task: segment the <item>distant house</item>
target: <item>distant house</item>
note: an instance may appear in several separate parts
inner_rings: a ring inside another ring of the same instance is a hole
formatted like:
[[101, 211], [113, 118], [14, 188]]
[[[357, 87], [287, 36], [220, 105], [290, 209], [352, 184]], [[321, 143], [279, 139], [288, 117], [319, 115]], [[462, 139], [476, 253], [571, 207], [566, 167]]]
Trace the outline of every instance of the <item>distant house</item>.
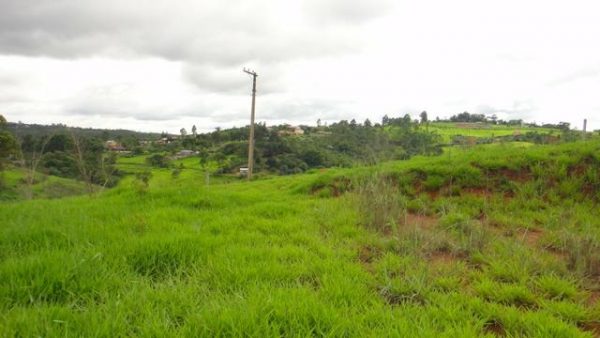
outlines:
[[120, 144], [116, 141], [112, 140], [107, 140], [105, 143], [105, 148], [110, 151], [119, 152], [124, 152], [128, 150]]
[[167, 137], [163, 137], [158, 140], [154, 142], [155, 144], [164, 145], [168, 144], [172, 142], [172, 139]]
[[278, 135], [281, 136], [299, 135], [303, 135], [304, 134], [304, 130], [298, 126], [290, 126], [286, 125], [285, 127], [286, 128], [279, 131], [278, 130]]
[[198, 154], [198, 152], [196, 151], [184, 149], [178, 152], [174, 155], [174, 158], [178, 159], [180, 158], [184, 158], [192, 156]]

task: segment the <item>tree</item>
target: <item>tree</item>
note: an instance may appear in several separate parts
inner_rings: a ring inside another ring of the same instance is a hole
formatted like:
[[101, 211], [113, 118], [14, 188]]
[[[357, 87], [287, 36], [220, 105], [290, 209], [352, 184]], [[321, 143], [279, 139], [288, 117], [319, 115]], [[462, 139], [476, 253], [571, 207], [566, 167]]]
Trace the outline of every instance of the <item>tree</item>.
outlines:
[[187, 136], [187, 132], [185, 128], [181, 128], [180, 130], [181, 138], [183, 139]]
[[103, 146], [101, 141], [97, 139], [88, 139], [77, 136], [71, 129], [70, 134], [74, 146], [73, 149], [73, 155], [76, 161], [79, 171], [81, 180], [83, 180], [85, 184], [89, 195], [94, 194], [94, 183], [103, 183], [103, 178], [101, 173], [102, 163]]
[[423, 124], [427, 123], [428, 121], [428, 116], [426, 111], [424, 111], [420, 113], [420, 123]]
[[147, 164], [152, 165], [150, 166], [161, 168], [165, 168], [169, 167], [170, 163], [170, 161], [168, 157], [164, 155], [160, 154], [154, 154], [146, 158], [146, 160]]
[[45, 150], [48, 143], [56, 131], [55, 131], [49, 136], [43, 136], [36, 139], [31, 135], [25, 135], [20, 141], [20, 158], [21, 166], [26, 170], [25, 181], [28, 188], [26, 191], [26, 197], [30, 200], [33, 196], [33, 185], [35, 182], [35, 176], [38, 167], [42, 161]]
[[55, 152], [60, 151], [64, 152], [72, 149], [73, 145], [72, 141], [66, 134], [60, 133], [61, 134], [56, 134], [50, 137], [45, 149], [44, 148], [44, 152]]
[[191, 128], [192, 134], [194, 137], [194, 139], [197, 135], [197, 129], [195, 125], [193, 125], [192, 130]]
[[389, 124], [390, 120], [387, 114], [383, 116], [382, 121], [382, 126], [385, 126]]
[[7, 123], [6, 119], [0, 114], [0, 171], [3, 171], [10, 157], [16, 155], [18, 151], [17, 142], [13, 135], [6, 129]]
[[467, 122], [465, 123], [472, 122], [470, 123], [477, 122], [487, 122], [487, 121], [486, 117], [482, 114], [471, 114], [465, 111], [465, 112], [450, 117], [450, 121], [453, 122]]
[[202, 149], [199, 153], [199, 161], [200, 165], [203, 170], [206, 170], [208, 165], [209, 155], [208, 151], [205, 150], [207, 149]]
[[563, 130], [564, 131], [568, 131], [570, 128], [570, 123], [568, 122], [559, 122], [558, 125], [559, 129]]

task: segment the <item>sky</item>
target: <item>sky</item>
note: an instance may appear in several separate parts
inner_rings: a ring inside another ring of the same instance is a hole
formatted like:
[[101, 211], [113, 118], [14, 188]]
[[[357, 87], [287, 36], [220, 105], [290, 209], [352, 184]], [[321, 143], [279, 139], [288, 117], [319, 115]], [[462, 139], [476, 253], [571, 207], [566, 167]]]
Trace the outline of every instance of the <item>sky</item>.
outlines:
[[62, 123], [73, 126], [177, 133], [196, 125], [199, 132], [249, 124], [252, 78], [243, 72], [244, 67], [258, 72], [256, 122], [315, 125], [318, 119], [328, 124], [342, 119], [379, 122], [384, 114], [394, 117], [410, 113], [415, 119], [425, 109], [430, 119], [447, 117], [464, 111], [532, 122], [568, 122], [581, 130], [584, 118], [588, 118], [588, 130], [600, 129], [600, 2], [593, 0], [546, 1], [524, 0], [423, 0], [419, 1], [391, 0], [251, 0], [152, 0], [0, 0], [0, 113], [10, 121], [41, 124]]

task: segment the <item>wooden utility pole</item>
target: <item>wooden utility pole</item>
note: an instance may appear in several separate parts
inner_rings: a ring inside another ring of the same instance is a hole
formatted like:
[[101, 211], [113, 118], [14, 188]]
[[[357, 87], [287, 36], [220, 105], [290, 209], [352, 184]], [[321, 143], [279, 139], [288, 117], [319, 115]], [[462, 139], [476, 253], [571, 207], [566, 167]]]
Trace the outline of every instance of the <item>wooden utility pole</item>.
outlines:
[[256, 83], [257, 72], [245, 69], [244, 68], [244, 72], [253, 76], [252, 100], [251, 113], [251, 118], [249, 139], [248, 160], [248, 168], [247, 179], [251, 181], [253, 170], [254, 158], [254, 131], [255, 109]]

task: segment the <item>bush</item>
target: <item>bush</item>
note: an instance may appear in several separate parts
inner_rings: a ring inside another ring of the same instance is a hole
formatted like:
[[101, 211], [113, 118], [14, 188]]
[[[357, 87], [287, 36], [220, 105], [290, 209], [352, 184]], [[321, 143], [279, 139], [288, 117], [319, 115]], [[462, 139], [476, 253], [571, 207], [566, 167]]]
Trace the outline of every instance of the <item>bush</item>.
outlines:
[[149, 187], [149, 182], [152, 176], [152, 174], [150, 171], [146, 170], [146, 171], [136, 173], [135, 176], [134, 187], [139, 194], [143, 194], [146, 193]]
[[147, 164], [151, 165], [150, 166], [162, 168], [166, 168], [170, 166], [170, 160], [166, 155], [160, 154], [154, 154], [152, 155], [147, 157], [146, 160]]

